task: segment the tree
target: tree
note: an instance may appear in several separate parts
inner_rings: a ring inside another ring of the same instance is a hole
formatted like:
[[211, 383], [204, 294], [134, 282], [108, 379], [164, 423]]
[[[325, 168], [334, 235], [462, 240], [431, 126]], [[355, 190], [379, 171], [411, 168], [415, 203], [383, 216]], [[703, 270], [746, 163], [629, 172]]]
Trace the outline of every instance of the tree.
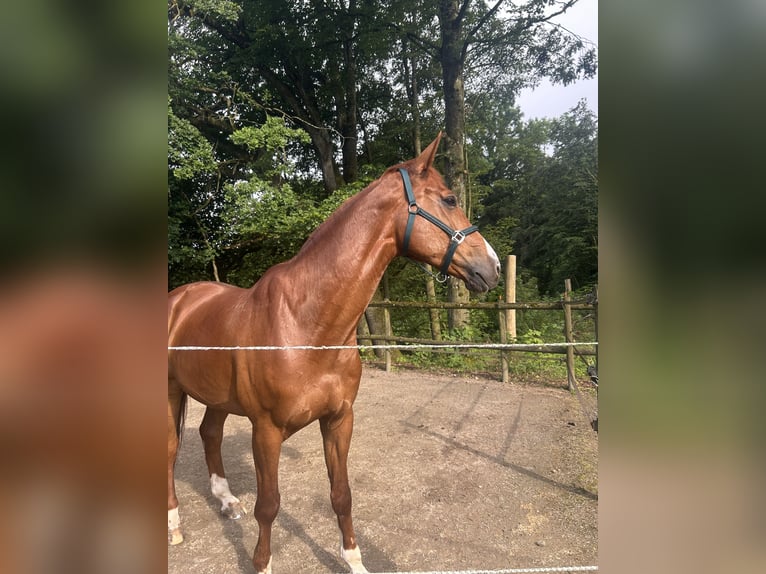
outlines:
[[[595, 51], [556, 25], [554, 17], [576, 1], [530, 0], [522, 4], [476, 0], [315, 0], [246, 2], [242, 0], [170, 0], [168, 31], [169, 63], [169, 261], [172, 283], [206, 278], [249, 284], [271, 264], [291, 256], [311, 230], [338, 201], [380, 175], [384, 168], [416, 155], [420, 143], [447, 129], [439, 167], [469, 214], [501, 255], [514, 250], [538, 277], [540, 288], [547, 291], [565, 271], [581, 284], [595, 276], [594, 241], [578, 241], [577, 234], [595, 232], [589, 203], [596, 196], [596, 184], [588, 188], [568, 166], [573, 157], [576, 127], [585, 119], [557, 122], [525, 122], [513, 102], [519, 90], [546, 77], [562, 84], [595, 72]], [[423, 277], [396, 264], [391, 269], [391, 292], [422, 294]], [[574, 197], [561, 189], [564, 181], [577, 182]], [[450, 323], [455, 328], [462, 323], [453, 313]], [[436, 285], [436, 296], [445, 296], [444, 287]], [[461, 296], [452, 285], [450, 299]], [[578, 216], [562, 217], [568, 209]]]
[[527, 265], [536, 274], [542, 292], [551, 294], [560, 293], [564, 279], [571, 278], [575, 289], [595, 284], [598, 276], [597, 258], [598, 242], [598, 201], [597, 120], [581, 101], [576, 107], [551, 123], [551, 137], [552, 155], [544, 168], [536, 172], [533, 183], [537, 189], [537, 215], [539, 224], [525, 226], [519, 236], [522, 246], [519, 254], [522, 264]]
[[[491, 5], [471, 0], [439, 0], [437, 13], [439, 24], [440, 37], [438, 41], [424, 37], [415, 29], [403, 29], [406, 34], [441, 64], [446, 129], [445, 146], [446, 163], [445, 178], [448, 185], [463, 203], [468, 214], [472, 210], [466, 190], [467, 178], [465, 143], [466, 111], [465, 107], [466, 65], [472, 65], [478, 83], [507, 83], [516, 90], [525, 85], [535, 84], [542, 77], [549, 77], [554, 81], [568, 83], [581, 76], [589, 76], [595, 73], [595, 50], [586, 48], [581, 39], [549, 25], [558, 15], [567, 11], [578, 0], [567, 0], [561, 3], [548, 0], [532, 0], [520, 5], [498, 0]], [[450, 301], [466, 301], [469, 293], [458, 280], [450, 280]], [[451, 328], [464, 327], [469, 317], [463, 310], [455, 310], [450, 313]]]
[[[247, 113], [245, 108], [254, 106], [272, 114], [280, 112], [304, 129], [310, 136], [326, 192], [332, 192], [344, 183], [353, 183], [359, 176], [358, 157], [359, 111], [357, 90], [360, 53], [373, 58], [377, 49], [388, 50], [384, 43], [378, 42], [369, 25], [375, 18], [376, 3], [353, 0], [326, 2], [315, 0], [265, 0], [257, 3], [240, 0], [176, 0], [177, 26], [199, 46], [215, 46], [224, 57], [216, 63], [230, 80], [231, 94], [239, 98], [237, 113]], [[340, 169], [335, 159], [338, 148], [342, 159]]]
[[169, 283], [173, 286], [204, 278], [244, 285], [252, 284], [265, 270], [297, 252], [312, 230], [322, 222], [356, 188], [348, 187], [320, 200], [306, 194], [298, 195], [289, 182], [295, 171], [288, 148], [307, 142], [308, 136], [305, 131], [288, 127], [280, 118], [268, 117], [262, 126], [248, 126], [234, 130], [228, 138], [231, 144], [245, 149], [253, 160], [240, 173], [249, 173], [249, 179], [221, 182], [221, 165], [227, 161], [218, 161], [211, 145], [190, 122], [178, 118], [169, 109], [169, 153], [168, 244]]
[[206, 274], [206, 267], [210, 265], [214, 279], [219, 279], [215, 258], [215, 251], [211, 244], [207, 225], [203, 223], [205, 207], [211, 200], [210, 192], [215, 186], [215, 177], [218, 167], [213, 149], [208, 140], [189, 121], [176, 117], [169, 104], [168, 113], [168, 266], [172, 284], [181, 284]]
[[519, 122], [510, 137], [487, 133], [485, 146], [493, 164], [491, 169], [481, 176], [480, 186], [488, 190], [483, 203], [481, 218], [487, 238], [496, 245], [503, 245], [503, 241], [510, 242], [519, 258], [519, 265], [529, 269], [536, 278], [540, 294], [555, 295], [560, 293], [564, 279], [571, 278], [577, 289], [597, 283], [598, 213], [598, 149], [597, 120], [582, 102], [556, 120]]

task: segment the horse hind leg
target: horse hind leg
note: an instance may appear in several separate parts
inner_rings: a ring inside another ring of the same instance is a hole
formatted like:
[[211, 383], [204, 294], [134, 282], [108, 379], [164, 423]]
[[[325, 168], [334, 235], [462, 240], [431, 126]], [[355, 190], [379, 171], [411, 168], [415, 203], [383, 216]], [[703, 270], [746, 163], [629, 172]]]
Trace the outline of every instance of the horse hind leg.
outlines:
[[356, 541], [351, 514], [352, 502], [350, 487], [348, 480], [347, 461], [353, 427], [353, 411], [349, 410], [338, 418], [321, 419], [320, 426], [323, 438], [325, 457], [331, 491], [331, 501], [333, 509], [336, 514], [341, 533], [340, 556], [349, 568], [352, 574], [365, 574], [369, 572], [363, 564], [361, 553]]
[[183, 428], [187, 397], [180, 388], [169, 381], [168, 386], [168, 540], [172, 546], [183, 542], [183, 536], [180, 529], [180, 518], [178, 510], [179, 503], [176, 494], [174, 479], [174, 469]]
[[238, 519], [243, 516], [244, 511], [240, 500], [231, 493], [224, 469], [221, 451], [224, 423], [229, 413], [207, 407], [199, 430], [203, 443], [205, 455], [210, 478], [211, 492], [221, 503], [221, 513], [225, 516], [232, 519]]

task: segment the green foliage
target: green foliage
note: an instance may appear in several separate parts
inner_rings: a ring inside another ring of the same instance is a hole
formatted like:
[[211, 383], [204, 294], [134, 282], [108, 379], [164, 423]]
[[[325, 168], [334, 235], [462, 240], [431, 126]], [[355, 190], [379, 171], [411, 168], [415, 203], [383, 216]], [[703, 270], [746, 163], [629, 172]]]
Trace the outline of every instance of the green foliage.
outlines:
[[190, 9], [190, 13], [205, 16], [212, 16], [219, 17], [227, 21], [236, 21], [242, 10], [238, 3], [230, 0], [189, 0], [185, 3]]
[[265, 124], [258, 126], [248, 126], [234, 131], [231, 136], [232, 141], [240, 145], [245, 145], [252, 150], [264, 149], [273, 152], [279, 150], [283, 150], [291, 141], [296, 140], [305, 143], [309, 143], [310, 139], [307, 133], [303, 130], [290, 128], [285, 125], [284, 120], [271, 116], [267, 116]]
[[247, 126], [237, 129], [230, 135], [230, 139], [234, 144], [243, 146], [252, 152], [261, 152], [259, 159], [253, 166], [263, 177], [287, 176], [295, 173], [295, 166], [288, 153], [288, 148], [298, 144], [307, 144], [311, 141], [309, 135], [305, 130], [291, 128], [287, 126], [283, 118], [267, 116], [264, 124], [257, 126]]
[[354, 190], [354, 185], [339, 189], [327, 198], [320, 200], [296, 193], [288, 183], [276, 186], [254, 177], [248, 181], [225, 186], [225, 201], [222, 218], [227, 234], [222, 240], [226, 249], [230, 246], [247, 247], [242, 263], [239, 268], [229, 272], [228, 281], [243, 286], [249, 286], [270, 267], [295, 255], [312, 231], [328, 217]]
[[597, 283], [598, 191], [597, 120], [582, 102], [560, 118], [552, 121], [520, 123], [515, 125], [515, 132], [509, 141], [488, 134], [483, 141], [489, 151], [500, 152], [493, 168], [479, 178], [479, 184], [488, 188], [481, 213], [482, 230], [490, 241], [495, 240], [498, 245], [511, 245], [519, 258], [519, 266], [530, 270], [538, 280], [539, 294], [553, 295], [563, 290], [563, 280], [570, 277], [576, 287], [588, 287]]
[[179, 119], [169, 109], [169, 167], [170, 175], [168, 248], [169, 276], [171, 286], [195, 280], [212, 279], [213, 262], [224, 280], [241, 285], [251, 284], [269, 267], [293, 255], [315, 227], [329, 215], [348, 195], [349, 189], [339, 190], [320, 202], [309, 195], [296, 195], [291, 184], [281, 181], [295, 171], [287, 150], [292, 146], [306, 143], [308, 137], [305, 131], [288, 127], [282, 118], [268, 117], [263, 125], [243, 127], [234, 131], [229, 138], [232, 143], [245, 148], [253, 154], [246, 170], [252, 174], [249, 179], [226, 182], [221, 185], [216, 175], [220, 173], [221, 165], [216, 159], [211, 145], [189, 121]]
[[168, 113], [168, 167], [172, 172], [172, 176], [179, 180], [189, 180], [199, 175], [212, 174], [217, 168], [211, 144], [189, 121], [176, 116], [169, 106]]

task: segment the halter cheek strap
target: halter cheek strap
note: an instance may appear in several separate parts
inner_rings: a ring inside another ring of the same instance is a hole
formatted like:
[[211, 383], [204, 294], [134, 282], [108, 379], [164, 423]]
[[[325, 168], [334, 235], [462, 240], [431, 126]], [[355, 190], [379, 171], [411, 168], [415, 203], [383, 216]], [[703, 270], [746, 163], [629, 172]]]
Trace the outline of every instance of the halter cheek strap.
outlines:
[[398, 168], [403, 181], [406, 198], [408, 202], [408, 217], [403, 244], [403, 255], [406, 256], [408, 252], [410, 239], [414, 225], [416, 216], [420, 216], [438, 227], [446, 233], [450, 238], [450, 244], [442, 261], [440, 271], [445, 277], [457, 248], [469, 234], [478, 231], [478, 227], [472, 225], [462, 230], [456, 231], [428, 212], [420, 207], [415, 200], [410, 179], [407, 170], [403, 168]]

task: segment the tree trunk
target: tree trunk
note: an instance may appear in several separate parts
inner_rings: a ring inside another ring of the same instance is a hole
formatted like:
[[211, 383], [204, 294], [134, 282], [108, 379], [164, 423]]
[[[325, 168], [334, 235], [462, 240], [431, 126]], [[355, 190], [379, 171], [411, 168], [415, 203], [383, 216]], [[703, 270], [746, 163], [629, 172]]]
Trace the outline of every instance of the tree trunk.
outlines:
[[325, 190], [329, 193], [336, 190], [338, 186], [336, 175], [335, 163], [333, 157], [333, 145], [328, 132], [326, 129], [310, 128], [303, 126], [310, 135], [313, 145], [317, 152]]
[[[445, 128], [446, 156], [445, 181], [464, 206], [466, 199], [465, 160], [464, 150], [465, 130], [463, 69], [464, 61], [462, 30], [464, 13], [460, 11], [457, 0], [440, 0], [439, 15], [442, 42], [440, 52], [445, 108]], [[453, 302], [467, 302], [470, 296], [463, 283], [451, 277], [448, 283], [448, 301]], [[448, 325], [451, 330], [467, 326], [469, 322], [469, 311], [461, 309], [455, 309], [448, 312]]]
[[417, 75], [417, 63], [415, 58], [411, 57], [409, 50], [409, 43], [406, 37], [402, 39], [403, 49], [403, 60], [404, 82], [410, 108], [412, 120], [412, 139], [414, 147], [415, 157], [419, 156], [422, 150], [421, 135], [421, 127], [419, 105], [419, 93]]
[[[419, 156], [422, 151], [418, 81], [417, 80], [417, 63], [415, 58], [411, 57], [409, 49], [409, 43], [405, 37], [402, 41], [403, 45], [402, 60], [404, 76], [404, 82], [409, 104], [412, 121], [412, 138], [415, 156]], [[439, 309], [429, 309], [429, 317], [432, 340], [442, 341], [440, 314]], [[432, 275], [425, 275], [425, 282], [426, 292], [428, 301], [432, 302], [436, 301], [435, 283]], [[426, 266], [429, 272], [432, 267]]]
[[[371, 336], [378, 335], [389, 335], [387, 330], [386, 309], [377, 307], [367, 307], [364, 314]], [[380, 302], [389, 299], [388, 276], [388, 270], [386, 270], [381, 281], [373, 295], [370, 301]], [[387, 355], [386, 351], [379, 349], [374, 349], [375, 354], [379, 359], [383, 359], [387, 357], [397, 359], [402, 353], [398, 350], [390, 350]], [[392, 343], [391, 341], [379, 340], [373, 340], [373, 344], [379, 345]]]
[[[442, 340], [441, 331], [441, 324], [440, 311], [435, 308], [430, 308], [429, 313], [430, 327], [433, 340], [440, 341]], [[426, 286], [427, 300], [430, 302], [436, 302], [435, 285], [434, 278], [430, 276], [426, 276]]]
[[257, 66], [258, 70], [269, 85], [273, 87], [301, 121], [303, 128], [308, 132], [317, 155], [325, 189], [329, 193], [336, 190], [338, 186], [333, 151], [333, 144], [327, 128], [322, 127], [322, 120], [315, 103], [307, 92], [299, 87], [291, 86], [272, 70], [264, 66]]
[[[383, 307], [368, 307], [365, 311], [364, 315], [369, 331], [372, 336], [377, 335], [385, 335], [386, 331], [385, 315]], [[373, 295], [371, 301], [383, 301], [384, 298], [380, 284], [378, 288]], [[379, 348], [373, 351], [378, 359], [383, 359], [385, 356], [385, 352]], [[381, 340], [377, 340], [373, 338], [372, 344], [377, 345], [389, 343], [387, 341]]]
[[356, 54], [354, 48], [354, 38], [356, 30], [356, 0], [350, 0], [348, 9], [349, 23], [343, 42], [343, 53], [344, 71], [342, 80], [343, 98], [337, 103], [341, 106], [338, 110], [339, 128], [343, 139], [341, 148], [342, 154], [343, 178], [345, 183], [352, 183], [358, 179], [358, 165], [357, 146], [358, 140], [357, 123], [358, 110], [356, 89], [357, 69]]

